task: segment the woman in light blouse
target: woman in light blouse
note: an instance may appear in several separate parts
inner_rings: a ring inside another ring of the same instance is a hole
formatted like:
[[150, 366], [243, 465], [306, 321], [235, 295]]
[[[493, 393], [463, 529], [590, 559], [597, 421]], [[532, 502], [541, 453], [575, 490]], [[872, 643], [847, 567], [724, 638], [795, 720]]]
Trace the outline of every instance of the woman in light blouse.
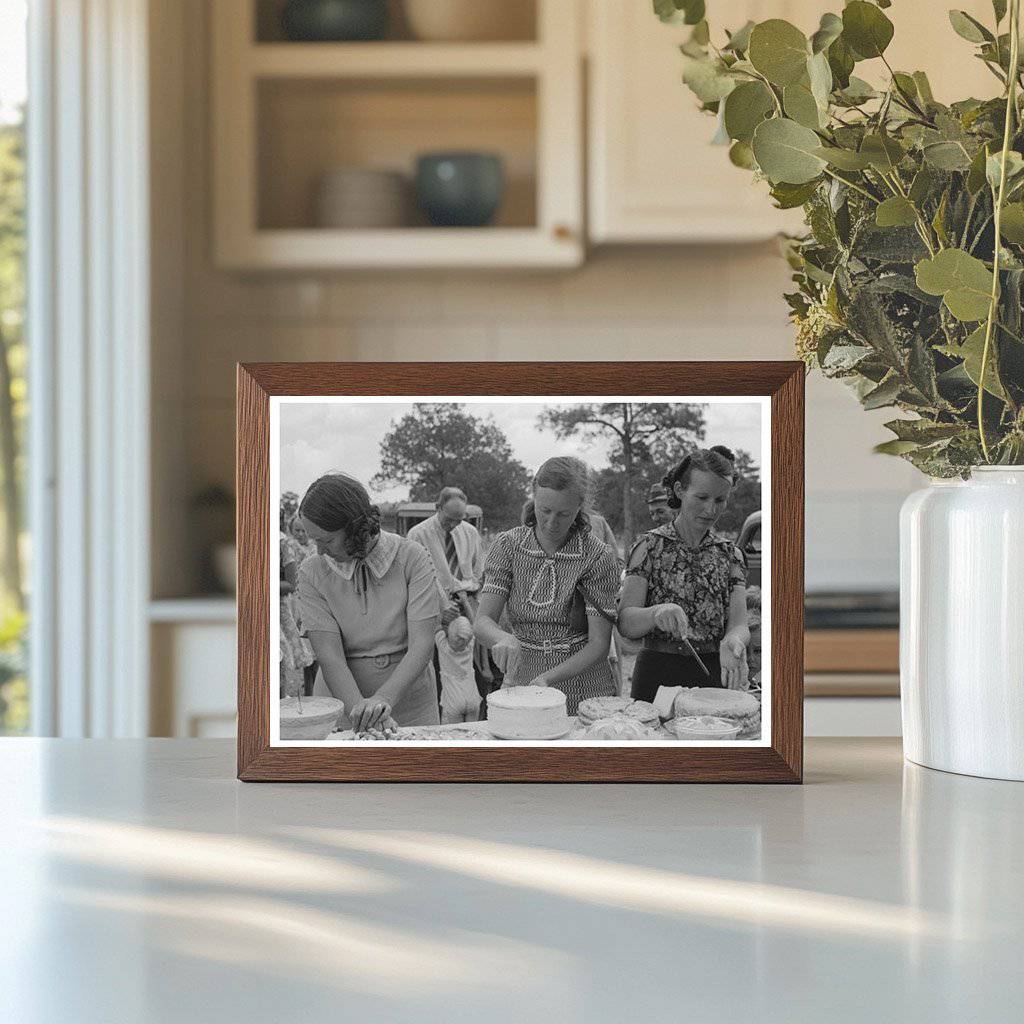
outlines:
[[440, 608], [434, 569], [428, 553], [419, 545], [397, 535], [381, 531], [379, 512], [360, 483], [344, 474], [332, 474], [320, 478], [306, 491], [298, 510], [303, 526], [319, 552], [300, 566], [297, 591], [302, 627], [311, 641], [322, 675], [313, 692], [327, 692], [344, 702], [347, 719], [357, 733], [393, 720], [400, 726], [439, 724], [437, 693], [431, 661]]
[[742, 556], [731, 540], [715, 532], [713, 527], [725, 509], [737, 476], [732, 451], [722, 446], [690, 453], [663, 479], [676, 518], [642, 535], [631, 550], [620, 600], [618, 626], [624, 636], [643, 640], [643, 648], [637, 657], [632, 680], [632, 697], [651, 701], [660, 685], [747, 688], [746, 647], [750, 640], [746, 606], [746, 571]]

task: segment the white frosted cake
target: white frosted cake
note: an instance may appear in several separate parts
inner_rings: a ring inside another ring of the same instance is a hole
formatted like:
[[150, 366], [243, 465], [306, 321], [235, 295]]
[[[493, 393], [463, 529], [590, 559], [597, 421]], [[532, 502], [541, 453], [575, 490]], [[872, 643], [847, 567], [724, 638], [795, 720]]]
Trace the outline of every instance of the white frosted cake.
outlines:
[[565, 694], [556, 688], [535, 686], [517, 686], [495, 691], [487, 696], [487, 721], [494, 735], [505, 739], [536, 739], [557, 738], [569, 729]]

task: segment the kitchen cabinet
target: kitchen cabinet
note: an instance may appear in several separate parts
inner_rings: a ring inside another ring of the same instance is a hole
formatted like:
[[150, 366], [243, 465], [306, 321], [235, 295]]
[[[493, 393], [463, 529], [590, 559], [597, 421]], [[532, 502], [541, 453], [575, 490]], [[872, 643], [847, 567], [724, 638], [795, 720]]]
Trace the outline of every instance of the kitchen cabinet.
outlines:
[[[552, 267], [578, 265], [583, 255], [582, 166], [582, 90], [579, 0], [535, 0], [534, 38], [492, 42], [424, 42], [400, 36], [372, 42], [295, 42], [282, 39], [273, 3], [257, 0], [220, 0], [211, 6], [214, 256], [218, 266], [235, 270], [370, 267]], [[401, 172], [410, 179], [419, 153], [468, 149], [497, 153], [503, 161], [507, 186], [494, 225], [473, 228], [433, 227], [412, 207], [403, 227], [321, 227], [316, 223], [314, 196], [324, 176], [342, 167]]]
[[[590, 0], [588, 11], [588, 209], [590, 238], [594, 243], [751, 241], [802, 228], [801, 211], [776, 211], [769, 201], [766, 184], [753, 182], [751, 174], [730, 164], [725, 147], [709, 145], [716, 128], [714, 119], [699, 111], [691, 92], [682, 84], [678, 45], [688, 37], [689, 27], [661, 24], [646, 1]], [[888, 57], [895, 68], [922, 69], [928, 73], [937, 99], [993, 96], [998, 84], [973, 56], [973, 47], [953, 33], [943, 8], [904, 2], [886, 10], [897, 30]], [[844, 6], [806, 0], [739, 0], [709, 6], [714, 32], [773, 17], [787, 19], [809, 34], [816, 28], [822, 11]], [[975, 0], [959, 6], [990, 24], [993, 14], [988, 0]], [[878, 80], [886, 71], [879, 61], [858, 64], [858, 76]]]

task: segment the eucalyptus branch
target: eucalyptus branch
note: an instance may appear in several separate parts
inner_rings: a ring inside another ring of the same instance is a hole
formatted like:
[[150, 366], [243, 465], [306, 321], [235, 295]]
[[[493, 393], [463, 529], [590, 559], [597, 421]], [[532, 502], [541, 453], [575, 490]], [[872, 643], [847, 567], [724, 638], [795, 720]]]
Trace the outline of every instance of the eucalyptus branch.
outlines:
[[1000, 169], [998, 189], [995, 199], [994, 216], [994, 244], [992, 281], [989, 311], [986, 323], [978, 385], [978, 422], [981, 447], [986, 462], [992, 463], [984, 421], [984, 387], [994, 325], [997, 318], [999, 291], [999, 279], [1001, 248], [1001, 215], [1005, 199], [1007, 162], [1011, 144], [1011, 130], [1016, 111], [1016, 90], [1018, 82], [1019, 52], [1019, 26], [1020, 0], [1010, 0], [1009, 21], [1010, 49], [1009, 67], [1002, 148], [1000, 156]]
[[878, 204], [879, 198], [855, 183], [839, 176], [832, 172], [827, 167], [823, 169], [823, 173], [835, 180], [853, 189], [866, 197], [873, 203]]

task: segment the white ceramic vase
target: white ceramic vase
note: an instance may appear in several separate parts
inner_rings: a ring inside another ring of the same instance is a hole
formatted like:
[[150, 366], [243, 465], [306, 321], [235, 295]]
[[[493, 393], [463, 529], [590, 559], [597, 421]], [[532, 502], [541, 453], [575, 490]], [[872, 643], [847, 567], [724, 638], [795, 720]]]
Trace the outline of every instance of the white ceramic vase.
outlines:
[[976, 467], [969, 481], [936, 481], [908, 497], [901, 511], [901, 591], [900, 664], [904, 751], [907, 758], [924, 766], [962, 774], [1024, 781], [1024, 467]]

